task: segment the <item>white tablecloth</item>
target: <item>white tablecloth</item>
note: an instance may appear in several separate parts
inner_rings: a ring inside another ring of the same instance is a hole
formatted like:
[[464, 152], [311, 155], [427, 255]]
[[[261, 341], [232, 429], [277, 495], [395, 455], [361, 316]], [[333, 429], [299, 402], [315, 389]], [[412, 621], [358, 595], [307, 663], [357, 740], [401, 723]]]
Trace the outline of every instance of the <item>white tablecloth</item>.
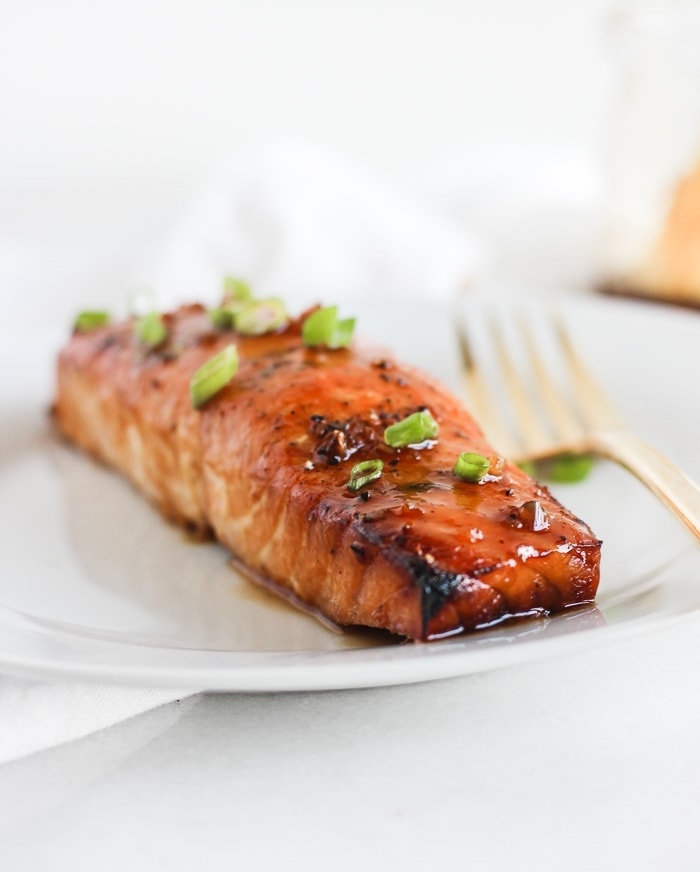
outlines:
[[311, 694], [206, 696], [166, 706], [83, 740], [0, 767], [0, 850], [4, 867], [16, 872], [70, 868], [76, 872], [203, 868], [290, 869], [470, 868], [494, 870], [695, 870], [700, 859], [696, 833], [700, 777], [700, 696], [696, 671], [700, 656], [700, 621], [696, 620], [588, 654], [456, 679], [396, 688]]

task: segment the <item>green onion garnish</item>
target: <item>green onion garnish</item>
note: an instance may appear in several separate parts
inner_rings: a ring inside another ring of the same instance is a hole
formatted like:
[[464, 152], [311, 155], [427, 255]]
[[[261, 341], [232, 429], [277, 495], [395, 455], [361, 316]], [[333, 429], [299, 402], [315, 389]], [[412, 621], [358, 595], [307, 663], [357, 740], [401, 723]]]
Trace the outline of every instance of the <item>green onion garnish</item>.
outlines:
[[390, 446], [395, 448], [413, 445], [418, 445], [428, 440], [436, 439], [439, 432], [439, 425], [428, 410], [423, 410], [414, 413], [400, 421], [387, 427], [384, 432], [384, 441]]
[[252, 292], [250, 286], [244, 281], [238, 278], [227, 276], [224, 279], [224, 305], [231, 302], [242, 303], [250, 302], [253, 298]]
[[230, 309], [224, 306], [210, 310], [208, 313], [212, 325], [218, 329], [226, 330], [227, 329], [232, 329], [234, 324], [234, 312]]
[[190, 379], [190, 394], [192, 406], [197, 410], [227, 385], [238, 371], [238, 354], [235, 345], [229, 344], [220, 352], [216, 354], [200, 367]]
[[344, 348], [349, 346], [352, 340], [356, 322], [355, 318], [342, 319], [337, 321], [333, 335], [327, 346], [332, 349]]
[[302, 326], [302, 338], [304, 345], [308, 347], [325, 346], [330, 349], [346, 348], [351, 342], [355, 326], [355, 318], [338, 320], [338, 306], [321, 307], [307, 317]]
[[234, 315], [234, 323], [236, 330], [245, 335], [257, 336], [276, 330], [285, 324], [288, 318], [284, 305], [281, 300], [274, 298], [270, 298], [247, 303]]
[[325, 344], [332, 334], [334, 328], [337, 323], [337, 306], [319, 308], [306, 318], [302, 326], [302, 337], [304, 345], [309, 346], [315, 346]]
[[592, 455], [567, 453], [554, 458], [545, 465], [545, 478], [555, 483], [577, 483], [583, 481], [589, 474], [594, 464]]
[[358, 463], [352, 468], [349, 481], [347, 486], [352, 491], [357, 491], [371, 482], [380, 478], [382, 474], [383, 466], [383, 461], [379, 459], [373, 459]]
[[516, 465], [527, 475], [531, 478], [536, 478], [538, 474], [538, 470], [536, 465], [534, 461], [528, 460], [521, 460], [516, 462]]
[[582, 481], [590, 474], [595, 462], [594, 457], [588, 454], [565, 453], [552, 458], [539, 461], [526, 460], [517, 462], [518, 467], [531, 477], [556, 483], [577, 483]]
[[454, 475], [467, 482], [476, 483], [480, 482], [488, 472], [491, 464], [490, 459], [480, 454], [471, 452], [464, 452], [459, 454], [457, 461], [453, 469]]
[[212, 324], [218, 329], [227, 330], [234, 327], [236, 315], [253, 300], [252, 291], [247, 283], [237, 278], [231, 277], [224, 277], [224, 295], [220, 306], [208, 312]]
[[168, 332], [164, 322], [160, 315], [155, 311], [151, 311], [136, 321], [135, 328], [136, 335], [140, 342], [148, 347], [153, 348], [160, 344], [166, 339]]
[[100, 310], [87, 310], [79, 313], [75, 319], [73, 326], [74, 332], [88, 332], [108, 324], [110, 320], [110, 316], [108, 312]]

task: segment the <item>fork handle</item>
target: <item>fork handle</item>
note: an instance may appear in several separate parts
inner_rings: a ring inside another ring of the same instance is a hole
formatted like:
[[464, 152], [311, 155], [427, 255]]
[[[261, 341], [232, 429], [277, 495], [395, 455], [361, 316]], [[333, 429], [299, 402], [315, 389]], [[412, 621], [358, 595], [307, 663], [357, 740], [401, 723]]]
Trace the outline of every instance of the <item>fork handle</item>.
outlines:
[[655, 495], [680, 519], [699, 541], [700, 539], [700, 487], [669, 460], [654, 448], [628, 431], [611, 430], [597, 433], [594, 440], [594, 451], [618, 463], [628, 470]]

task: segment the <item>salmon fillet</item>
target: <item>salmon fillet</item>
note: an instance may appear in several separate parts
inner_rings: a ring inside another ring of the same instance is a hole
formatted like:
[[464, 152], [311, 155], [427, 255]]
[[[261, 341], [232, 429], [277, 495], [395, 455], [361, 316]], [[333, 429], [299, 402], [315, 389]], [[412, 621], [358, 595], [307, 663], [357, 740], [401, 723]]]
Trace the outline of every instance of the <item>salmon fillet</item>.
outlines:
[[[134, 319], [73, 335], [58, 357], [55, 419], [62, 433], [81, 448], [125, 474], [170, 519], [203, 533], [211, 532], [254, 575], [339, 624], [380, 628], [421, 641], [483, 627], [514, 616], [541, 615], [593, 600], [599, 580], [600, 540], [546, 490], [509, 462], [477, 484], [457, 479], [452, 470], [460, 452], [495, 453], [463, 405], [440, 384], [389, 356], [356, 346], [335, 350], [303, 346], [300, 317], [275, 333], [252, 338], [213, 327], [202, 305], [188, 305], [164, 316], [169, 339], [153, 351], [142, 346], [134, 335]], [[195, 370], [233, 341], [241, 362], [233, 380], [198, 410], [192, 407], [188, 385]], [[426, 407], [440, 425], [439, 437], [420, 447], [390, 448], [382, 437], [387, 426]], [[380, 458], [385, 463], [381, 477], [355, 492], [347, 488], [351, 469], [359, 461]], [[533, 505], [547, 524], [533, 523]]]

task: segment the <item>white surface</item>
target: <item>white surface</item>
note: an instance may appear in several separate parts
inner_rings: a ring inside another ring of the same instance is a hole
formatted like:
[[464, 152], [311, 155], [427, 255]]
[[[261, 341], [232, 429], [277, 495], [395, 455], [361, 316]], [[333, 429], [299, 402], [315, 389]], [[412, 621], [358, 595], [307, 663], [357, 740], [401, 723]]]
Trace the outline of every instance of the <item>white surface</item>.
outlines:
[[[373, 686], [425, 680], [490, 669], [543, 656], [556, 657], [573, 648], [585, 649], [686, 616], [700, 608], [700, 553], [690, 547], [683, 530], [635, 480], [612, 465], [601, 464], [583, 485], [554, 489], [561, 499], [588, 522], [605, 542], [598, 607], [426, 645], [389, 645], [356, 633], [337, 634], [266, 595], [255, 595], [248, 582], [228, 567], [225, 554], [218, 546], [190, 544], [122, 480], [52, 439], [43, 414], [51, 399], [41, 388], [53, 365], [50, 345], [25, 340], [11, 345], [2, 359], [0, 389], [7, 405], [0, 424], [0, 526], [11, 534], [0, 556], [0, 669], [24, 675], [204, 690], [294, 690]], [[685, 403], [684, 373], [700, 371], [700, 323], [681, 312], [656, 312], [643, 305], [587, 300], [561, 307], [583, 357], [591, 362], [630, 421], [644, 421], [649, 405], [662, 411], [657, 443], [671, 448], [680, 466], [692, 472], [696, 467], [695, 434], [700, 432], [700, 405]], [[448, 317], [436, 314], [436, 305], [403, 305], [401, 337], [394, 335], [395, 303], [356, 305], [360, 332], [393, 346], [399, 355], [450, 383], [459, 369]], [[543, 354], [550, 350], [540, 311], [531, 297], [529, 311]], [[654, 334], [655, 359], [650, 366], [648, 336]], [[42, 530], [42, 548], [35, 548], [36, 529]], [[472, 305], [465, 315], [472, 325], [477, 311]], [[5, 722], [11, 736], [18, 725]], [[680, 432], [688, 438], [674, 446]]]
[[246, 279], [261, 297], [278, 296], [300, 309], [327, 298], [344, 304], [360, 294], [370, 297], [450, 299], [473, 282], [485, 260], [483, 245], [466, 228], [362, 164], [308, 142], [291, 139], [273, 141], [239, 153], [220, 170], [188, 210], [164, 246], [133, 271], [134, 286], [152, 288], [161, 302], [188, 302], [194, 297], [215, 302], [220, 297], [222, 276], [232, 274]]
[[5, 675], [0, 678], [0, 764], [77, 739], [189, 694], [185, 691], [177, 692], [172, 689], [145, 689], [105, 687], [73, 681], [57, 682], [17, 680]]
[[692, 173], [700, 160], [700, 63], [698, 59], [696, 37], [700, 29], [700, 6], [692, 0], [672, 0], [666, 3], [640, 3], [618, 18], [615, 39], [620, 56], [621, 80], [611, 121], [610, 150], [610, 201], [607, 218], [606, 265], [612, 277], [632, 280], [645, 269], [659, 240], [681, 181]]
[[535, 139], [577, 144], [592, 152], [599, 148], [609, 75], [605, 23], [617, 0], [531, 0], [527, 4], [504, 0], [359, 0], [349, 5], [319, 0], [263, 0], [254, 4], [245, 0], [71, 0], [58, 4], [40, 0], [3, 0], [0, 34], [0, 104], [4, 110], [0, 146], [0, 188], [15, 185], [25, 193], [63, 185], [64, 192], [108, 187], [131, 196], [134, 209], [155, 186], [188, 190], [240, 145], [285, 132], [323, 141], [394, 172], [449, 148], [457, 152], [474, 139]]
[[611, 648], [496, 672], [416, 686], [314, 694], [202, 697], [158, 710], [85, 740], [0, 768], [0, 821], [3, 862], [15, 872], [64, 870], [109, 872], [230, 868], [324, 870], [453, 868], [464, 864], [484, 870], [565, 870], [572, 872], [672, 869], [676, 872], [696, 870], [699, 857], [696, 834], [700, 757], [697, 746], [700, 718], [697, 689], [698, 629], [697, 622]]

